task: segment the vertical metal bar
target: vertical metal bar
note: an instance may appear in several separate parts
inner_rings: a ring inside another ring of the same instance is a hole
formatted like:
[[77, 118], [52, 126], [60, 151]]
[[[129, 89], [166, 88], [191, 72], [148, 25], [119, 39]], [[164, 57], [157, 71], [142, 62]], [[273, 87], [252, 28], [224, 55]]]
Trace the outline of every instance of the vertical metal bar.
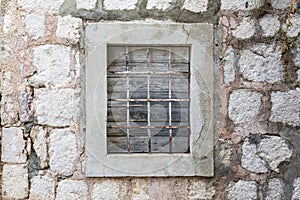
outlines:
[[[171, 109], [172, 107], [172, 103], [173, 102], [169, 101], [169, 141], [170, 147], [169, 145], [170, 150], [169, 148], [170, 153], [172, 153], [172, 139], [173, 141], [172, 134], [172, 113]], [[172, 98], [171, 93], [171, 73], [170, 75], [171, 69], [171, 49], [169, 46], [168, 50], [169, 54], [168, 61], [168, 91], [169, 99], [171, 99]]]
[[[125, 47], [126, 59], [126, 71], [127, 71], [126, 75], [127, 89], [126, 88], [127, 92], [127, 115], [126, 119], [127, 125], [128, 128], [130, 124], [129, 123], [129, 119], [130, 115], [129, 117], [130, 112], [129, 111], [130, 107], [130, 103], [129, 98], [130, 100], [129, 87], [129, 69], [128, 65], [129, 60], [128, 55], [128, 46]], [[127, 128], [127, 150], [129, 154], [130, 152], [130, 130], [131, 129]]]
[[150, 118], [151, 120], [150, 101], [150, 61], [149, 52], [149, 48], [147, 45], [147, 67], [148, 71], [147, 76], [147, 100], [148, 98], [147, 105], [147, 112], [148, 130], [147, 128], [148, 132], [148, 148], [150, 154], [151, 151], [151, 128], [150, 130], [151, 123]]

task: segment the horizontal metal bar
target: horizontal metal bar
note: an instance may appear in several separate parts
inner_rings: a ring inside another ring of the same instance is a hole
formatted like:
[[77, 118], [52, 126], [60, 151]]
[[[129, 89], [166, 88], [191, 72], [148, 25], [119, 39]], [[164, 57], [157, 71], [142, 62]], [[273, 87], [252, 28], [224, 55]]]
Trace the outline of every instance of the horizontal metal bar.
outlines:
[[155, 74], [163, 74], [161, 75], [168, 74], [166, 75], [171, 74], [181, 74], [188, 75], [192, 73], [188, 72], [178, 72], [174, 71], [160, 72], [134, 72], [128, 71], [124, 71], [122, 72], [110, 72], [109, 71], [108, 76], [110, 75], [123, 74], [131, 74], [136, 75], [143, 74], [141, 75]]
[[184, 128], [188, 128], [189, 130], [190, 126], [109, 126], [109, 128], [116, 128], [131, 129], [135, 128], [146, 129], [155, 129], [160, 128], [173, 129]]
[[176, 102], [188, 102], [191, 100], [189, 99], [108, 99], [111, 101], [115, 101], [128, 102], [126, 101], [133, 102], [149, 102], [147, 101], [154, 102], [171, 102], [169, 101], [173, 102], [171, 101]]

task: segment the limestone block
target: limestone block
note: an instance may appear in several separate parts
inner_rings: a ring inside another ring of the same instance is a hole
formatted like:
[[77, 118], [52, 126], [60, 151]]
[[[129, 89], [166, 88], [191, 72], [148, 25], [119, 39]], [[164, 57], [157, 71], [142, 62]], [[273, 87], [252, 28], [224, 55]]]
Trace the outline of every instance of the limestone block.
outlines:
[[300, 178], [296, 178], [294, 181], [293, 186], [294, 187], [293, 191], [292, 200], [299, 200], [300, 198]]
[[263, 5], [264, 2], [263, 1], [251, 0], [221, 0], [221, 10], [251, 10], [255, 8], [258, 8]]
[[280, 21], [278, 20], [278, 16], [275, 16], [268, 14], [259, 20], [259, 24], [262, 30], [262, 31], [263, 36], [270, 37], [268, 36], [273, 36], [279, 31], [280, 25]]
[[252, 181], [245, 181], [241, 180], [236, 183], [232, 183], [232, 185], [229, 189], [228, 195], [228, 199], [235, 200], [256, 200], [257, 198], [257, 186], [256, 182]]
[[68, 180], [64, 180], [58, 183], [57, 191], [56, 200], [76, 200], [74, 199], [87, 200], [88, 198], [88, 189], [87, 184], [83, 181]]
[[293, 126], [299, 126], [300, 124], [300, 118], [299, 114], [300, 110], [300, 88], [295, 89], [297, 90], [293, 90], [286, 92], [273, 92], [271, 95], [271, 99], [272, 105], [271, 112], [270, 121], [275, 122], [279, 122], [286, 123]]
[[292, 156], [292, 150], [289, 149], [289, 147], [285, 141], [285, 140], [279, 137], [275, 136], [271, 136], [266, 138], [262, 139], [258, 145], [257, 152], [258, 150], [258, 155], [266, 161], [268, 162], [269, 167], [273, 170], [277, 172], [279, 172], [278, 165], [282, 162], [288, 159]]
[[183, 3], [183, 8], [190, 11], [197, 13], [206, 11], [207, 9], [208, 0], [185, 0], [184, 5]]
[[22, 164], [18, 165], [5, 165], [3, 166], [2, 179], [2, 197], [5, 199], [25, 199], [28, 195], [28, 175], [27, 166]]
[[260, 93], [242, 89], [233, 92], [230, 96], [228, 112], [229, 112], [229, 116], [233, 121], [235, 124], [247, 122], [251, 121], [258, 113], [260, 108], [262, 95]]
[[39, 159], [40, 164], [40, 168], [43, 169], [47, 167], [48, 165], [48, 160], [47, 141], [47, 131], [41, 127], [37, 126], [36, 126], [32, 128], [31, 133], [31, 137], [33, 141], [33, 147]]
[[104, 9], [107, 10], [131, 10], [136, 8], [136, 4], [138, 3], [138, 0], [104, 0], [103, 5], [104, 5]]
[[156, 9], [165, 10], [169, 8], [171, 3], [175, 1], [173, 0], [148, 0], [147, 4], [146, 9]]
[[96, 6], [97, 0], [76, 0], [76, 8], [79, 9], [83, 9], [90, 10], [95, 8]]
[[72, 42], [70, 43], [75, 43], [79, 42], [79, 41], [81, 34], [82, 20], [79, 18], [77, 18], [69, 16], [61, 17], [59, 15], [58, 19], [58, 23], [57, 26], [56, 35], [57, 37], [66, 39], [70, 41]]
[[48, 44], [44, 45], [38, 46], [33, 49], [33, 65], [36, 69], [36, 73], [28, 80], [34, 85], [64, 84], [69, 83], [70, 79], [69, 75], [70, 71], [70, 52], [68, 48], [64, 46], [60, 45], [51, 45]]
[[32, 13], [25, 16], [23, 22], [24, 20], [26, 30], [32, 38], [32, 39], [36, 39], [35, 40], [43, 36], [45, 31], [45, 15], [43, 15], [35, 13]]
[[225, 52], [224, 59], [224, 83], [227, 84], [228, 84], [234, 81], [235, 79], [235, 68], [236, 62], [234, 53], [234, 49], [230, 46]]
[[290, 37], [297, 37], [300, 31], [300, 15], [298, 14], [294, 14], [296, 15], [293, 15], [290, 21], [291, 23], [289, 27], [288, 26], [287, 36]]
[[21, 8], [26, 10], [29, 11], [35, 11], [43, 13], [59, 14], [59, 9], [64, 0], [18, 0], [18, 4]]
[[106, 179], [108, 180], [104, 180], [97, 182], [93, 185], [92, 194], [92, 199], [94, 200], [116, 199], [120, 199], [120, 190], [121, 182], [113, 179]]
[[75, 134], [74, 134], [68, 129], [54, 129], [50, 134], [49, 154], [50, 158], [50, 169], [54, 172], [59, 174], [62, 175], [68, 176], [73, 174], [75, 161], [77, 158], [77, 152], [76, 139]]
[[270, 179], [268, 183], [268, 188], [267, 195], [265, 199], [268, 200], [279, 200], [284, 199], [284, 185], [282, 181], [276, 178], [272, 178], [274, 179]]
[[246, 39], [250, 38], [254, 35], [256, 30], [255, 29], [255, 21], [250, 18], [243, 18], [243, 20], [236, 29], [232, 31], [234, 37], [241, 39]]
[[31, 200], [54, 200], [55, 198], [55, 183], [53, 178], [48, 175], [44, 175], [46, 176], [36, 176], [31, 179], [30, 195], [29, 198]]
[[[271, 0], [271, 4], [273, 8], [278, 9], [285, 9], [289, 7], [291, 2], [291, 0]], [[296, 4], [295, 5], [296, 7]]]
[[44, 88], [36, 90], [36, 103], [35, 101], [36, 113], [37, 119], [39, 124], [43, 124], [53, 126], [62, 127], [70, 125], [70, 122], [75, 114], [74, 111], [78, 104], [78, 100], [74, 96], [74, 91], [71, 89], [53, 89], [49, 90]]
[[25, 148], [25, 141], [23, 138], [23, 132], [21, 128], [17, 128], [14, 127], [10, 128], [3, 128], [2, 131], [2, 154], [1, 159], [3, 162], [12, 163], [25, 163], [27, 159], [27, 156]]

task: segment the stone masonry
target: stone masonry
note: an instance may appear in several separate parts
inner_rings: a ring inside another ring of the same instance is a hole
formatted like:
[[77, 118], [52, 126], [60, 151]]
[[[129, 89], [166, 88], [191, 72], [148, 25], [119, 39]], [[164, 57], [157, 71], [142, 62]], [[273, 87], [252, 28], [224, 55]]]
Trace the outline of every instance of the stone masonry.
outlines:
[[[1, 199], [61, 200], [88, 199], [231, 199], [242, 200], [268, 199], [300, 199], [300, 55], [300, 4], [296, 0], [291, 14], [291, 0], [271, 0], [267, 1], [245, 0], [74, 0], [0, 0], [0, 135], [1, 139], [0, 190]], [[85, 160], [88, 149], [85, 145], [85, 46], [84, 41], [86, 24], [127, 21], [137, 23], [208, 23], [214, 25], [214, 60], [215, 92], [214, 96], [215, 120], [212, 124], [215, 128], [214, 139], [214, 177], [201, 177], [101, 178], [85, 176]]]

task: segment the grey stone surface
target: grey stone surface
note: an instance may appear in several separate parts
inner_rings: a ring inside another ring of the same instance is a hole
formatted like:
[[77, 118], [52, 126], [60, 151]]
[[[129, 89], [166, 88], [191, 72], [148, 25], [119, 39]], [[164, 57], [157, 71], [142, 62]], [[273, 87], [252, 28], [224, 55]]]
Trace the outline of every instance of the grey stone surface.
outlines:
[[282, 181], [276, 178], [272, 178], [274, 179], [270, 179], [268, 183], [267, 196], [266, 195], [265, 200], [280, 200], [284, 199], [284, 185]]
[[252, 181], [245, 181], [241, 180], [236, 183], [232, 183], [231, 186], [232, 187], [229, 187], [228, 195], [228, 199], [233, 200], [256, 200], [257, 198], [257, 186], [256, 182]]
[[33, 39], [37, 39], [43, 36], [45, 31], [45, 15], [43, 15], [35, 13], [30, 13], [32, 14], [29, 14], [24, 17], [24, 21], [26, 30], [32, 38]]
[[23, 132], [21, 128], [17, 128], [11, 127], [13, 128], [2, 128], [2, 154], [1, 158], [2, 162], [13, 163], [25, 163], [27, 159], [27, 154], [25, 148], [25, 141], [23, 138]]
[[57, 14], [61, 5], [64, 1], [65, 0], [18, 0], [18, 3], [21, 8], [26, 10], [29, 11], [33, 11], [46, 13]]
[[69, 72], [70, 74], [70, 52], [68, 48], [64, 46], [60, 45], [51, 45], [48, 44], [39, 46], [33, 48], [33, 65], [37, 71], [29, 80], [33, 85], [42, 85], [65, 84], [70, 81]]
[[235, 124], [237, 124], [251, 121], [258, 113], [260, 108], [262, 95], [260, 93], [248, 90], [242, 89], [234, 91], [230, 96], [228, 110], [230, 119], [232, 119]]
[[169, 8], [172, 2], [173, 4], [174, 0], [148, 0], [147, 4], [146, 9], [156, 9], [165, 10]]
[[240, 23], [236, 29], [232, 31], [233, 36], [240, 39], [246, 39], [250, 38], [254, 35], [256, 30], [255, 29], [255, 21], [252, 19], [248, 17], [249, 18], [243, 18], [242, 22]]
[[[201, 199], [210, 200], [214, 199], [215, 192], [215, 188], [213, 187], [208, 187], [207, 183], [205, 181], [197, 179], [192, 179], [188, 182], [190, 182], [190, 184], [188, 188], [188, 192], [189, 191], [187, 199], [190, 200], [199, 200]], [[173, 192], [172, 190], [171, 192]]]
[[236, 64], [236, 60], [234, 50], [231, 46], [225, 51], [224, 60], [224, 83], [227, 84], [228, 84], [235, 80], [235, 74]]
[[268, 170], [266, 166], [266, 162], [258, 156], [257, 152], [257, 148], [256, 144], [250, 144], [248, 139], [246, 139], [242, 147], [242, 157], [241, 161], [242, 167], [252, 172], [257, 173], [264, 173], [268, 172]]
[[30, 134], [32, 139], [33, 144], [33, 148], [35, 151], [38, 157], [40, 166], [38, 166], [42, 169], [46, 168], [48, 166], [49, 156], [48, 158], [47, 137], [47, 132], [44, 128], [39, 126], [34, 126], [36, 127], [33, 127]]
[[290, 37], [297, 37], [299, 35], [300, 29], [300, 14], [295, 14], [293, 15], [292, 16], [292, 17], [290, 21], [291, 23], [289, 27], [288, 26], [287, 36]]
[[120, 199], [120, 190], [121, 182], [117, 180], [116, 180], [106, 179], [108, 180], [103, 180], [95, 183], [93, 186], [92, 192], [92, 196], [91, 196], [93, 200], [95, 199], [99, 200], [114, 199]]
[[207, 9], [208, 0], [185, 0], [185, 1], [182, 8], [183, 8], [190, 11], [197, 13], [206, 11]]
[[49, 175], [46, 175], [42, 176], [36, 176], [31, 179], [30, 192], [29, 200], [54, 200], [55, 198], [55, 182], [53, 178]]
[[104, 0], [103, 5], [104, 5], [104, 9], [107, 10], [131, 10], [136, 8], [136, 4], [138, 3], [138, 0], [121, 0], [123, 1], [117, 0]]
[[298, 72], [296, 72], [298, 76], [297, 81], [300, 82], [300, 69], [298, 70], [296, 71]]
[[300, 88], [295, 89], [297, 90], [293, 90], [286, 92], [273, 92], [271, 95], [271, 99], [272, 105], [271, 112], [270, 121], [286, 123], [293, 126], [299, 126], [300, 124], [300, 118], [299, 114], [300, 110]]
[[300, 67], [300, 44], [296, 46], [297, 47], [293, 49], [292, 52], [294, 64], [299, 67]]
[[259, 24], [262, 30], [262, 35], [267, 37], [272, 36], [273, 36], [279, 31], [280, 25], [280, 21], [278, 20], [278, 16], [270, 15], [272, 14], [268, 14], [264, 16], [259, 20]]
[[62, 175], [68, 176], [73, 174], [75, 162], [78, 156], [77, 155], [77, 151], [76, 138], [74, 133], [73, 133], [68, 129], [56, 129], [52, 131], [51, 130], [50, 137], [49, 149], [50, 163], [50, 169], [54, 172], [59, 174]]
[[96, 7], [97, 0], [76, 0], [76, 8], [79, 9], [84, 9], [88, 10], [93, 9]]
[[88, 200], [88, 189], [87, 184], [83, 181], [70, 180], [66, 179], [68, 180], [63, 180], [58, 183], [57, 191], [56, 200], [73, 200], [77, 199], [84, 200]]
[[58, 20], [56, 34], [57, 37], [66, 39], [72, 43], [78, 43], [81, 36], [82, 20], [79, 18], [68, 16], [60, 17], [59, 15]]
[[296, 178], [293, 183], [293, 189], [292, 200], [299, 200], [300, 198], [300, 178]]
[[22, 164], [16, 165], [9, 165], [5, 164], [3, 167], [2, 178], [2, 198], [5, 199], [23, 199], [27, 197], [28, 195], [29, 186], [28, 181], [28, 175], [27, 166]]
[[292, 151], [287, 144], [285, 140], [279, 137], [275, 136], [269, 136], [269, 137], [262, 139], [258, 145], [257, 152], [258, 150], [258, 155], [266, 161], [268, 162], [269, 167], [273, 170], [277, 172], [279, 172], [278, 165], [282, 162], [288, 159], [292, 156]]
[[[251, 0], [221, 0], [221, 9], [224, 10], [250, 10], [255, 8], [259, 8], [262, 4], [263, 6], [263, 1]], [[246, 7], [246, 2], [248, 2], [248, 7]]]
[[280, 82], [283, 78], [283, 66], [281, 60], [280, 45], [276, 46], [272, 44], [273, 45], [261, 44], [257, 44], [249, 50], [244, 50], [241, 52], [241, 56], [239, 61], [239, 65], [240, 71], [243, 75], [245, 79], [257, 82], [261, 82], [265, 81], [269, 83], [275, 83]]
[[51, 126], [62, 127], [70, 125], [71, 120], [76, 113], [74, 112], [79, 104], [78, 103], [78, 99], [74, 97], [74, 91], [71, 89], [53, 89], [49, 90], [44, 88], [42, 89], [36, 89], [36, 114], [39, 125], [40, 124], [50, 125]]
[[291, 2], [290, 0], [271, 0], [271, 4], [273, 8], [280, 9], [284, 9], [289, 7]]

